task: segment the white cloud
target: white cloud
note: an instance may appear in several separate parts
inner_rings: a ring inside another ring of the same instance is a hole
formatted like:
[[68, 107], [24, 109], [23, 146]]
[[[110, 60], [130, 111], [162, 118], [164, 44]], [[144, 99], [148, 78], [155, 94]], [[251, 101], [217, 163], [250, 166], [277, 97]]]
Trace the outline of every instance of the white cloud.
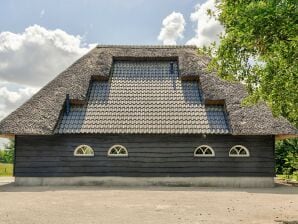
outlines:
[[22, 102], [22, 99], [28, 97], [26, 96], [30, 96], [38, 90], [38, 88], [27, 87], [21, 88], [15, 91], [11, 90], [7, 90], [9, 89], [7, 87], [3, 87], [1, 88], [0, 89], [0, 103], [3, 102], [9, 103], [13, 104], [21, 100]]
[[199, 47], [206, 46], [210, 45], [214, 41], [218, 43], [219, 41], [219, 37], [220, 33], [224, 31], [223, 27], [214, 17], [210, 17], [207, 13], [208, 8], [212, 11], [218, 12], [214, 2], [217, 0], [207, 0], [205, 3], [196, 5], [195, 10], [196, 11], [192, 13], [190, 17], [192, 21], [197, 23], [196, 36], [189, 40], [186, 44], [196, 45]]
[[9, 139], [5, 138], [1, 138], [0, 136], [0, 150], [3, 149], [6, 144], [9, 143]]
[[0, 88], [0, 120], [6, 116], [10, 111], [14, 110], [18, 106], [25, 102], [25, 101], [35, 93], [37, 92], [39, 88], [27, 87], [26, 86], [18, 88], [14, 90], [10, 90], [5, 86]]
[[178, 12], [173, 12], [165, 18], [162, 23], [163, 26], [158, 37], [158, 40], [162, 41], [164, 45], [176, 45], [176, 42], [178, 38], [183, 38], [183, 34], [185, 25], [185, 20], [182, 14]]
[[89, 50], [91, 46], [86, 46], [83, 44], [80, 36], [76, 36], [70, 35], [59, 29], [53, 30], [49, 30], [37, 25], [26, 28], [24, 33], [18, 34], [7, 32], [0, 33], [0, 80], [39, 87], [43, 85], [56, 76], [60, 72]]
[[53, 30], [49, 30], [37, 25], [27, 27], [23, 33], [1, 32], [0, 35], [0, 120], [10, 112], [19, 106], [41, 87], [51, 80], [68, 66], [92, 48], [95, 45], [86, 45], [82, 40], [80, 36], [73, 36], [59, 29]]
[[8, 113], [8, 112], [1, 111], [2, 109], [0, 111], [0, 121], [9, 114]]

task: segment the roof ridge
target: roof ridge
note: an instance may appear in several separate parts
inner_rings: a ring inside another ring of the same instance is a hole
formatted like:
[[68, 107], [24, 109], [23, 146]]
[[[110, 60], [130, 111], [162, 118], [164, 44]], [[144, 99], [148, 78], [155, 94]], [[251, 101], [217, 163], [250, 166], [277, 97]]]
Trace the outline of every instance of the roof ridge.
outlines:
[[197, 46], [193, 45], [102, 45], [98, 44], [97, 47], [98, 48], [143, 48], [160, 49], [167, 49], [184, 48], [197, 49]]

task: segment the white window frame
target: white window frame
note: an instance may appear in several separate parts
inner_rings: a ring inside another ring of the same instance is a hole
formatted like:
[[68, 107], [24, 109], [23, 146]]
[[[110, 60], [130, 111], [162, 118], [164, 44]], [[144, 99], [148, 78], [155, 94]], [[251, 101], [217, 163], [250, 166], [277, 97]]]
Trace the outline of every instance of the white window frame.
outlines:
[[[250, 153], [249, 151], [245, 146], [241, 145], [236, 145], [232, 147], [229, 151], [229, 157], [250, 157]], [[239, 154], [240, 150], [238, 149], [236, 148], [240, 147], [241, 149], [241, 150], [245, 150], [246, 152], [246, 154]], [[238, 155], [232, 154], [231, 153], [232, 149], [233, 150], [236, 150], [237, 154]]]
[[[197, 147], [194, 151], [194, 157], [214, 157], [215, 155], [215, 153], [212, 147], [207, 145], [201, 145]], [[213, 154], [205, 154], [205, 153], [208, 148], [212, 153]], [[198, 150], [202, 150], [203, 154], [196, 154]], [[207, 149], [204, 150], [202, 149], [203, 147]]]
[[[74, 151], [74, 156], [79, 157], [94, 157], [94, 152], [93, 148], [88, 145], [79, 145]], [[79, 154], [77, 153], [78, 151], [81, 147], [85, 147], [89, 149], [90, 150], [92, 150], [92, 154]]]
[[[122, 145], [116, 144], [118, 145], [113, 145], [113, 146], [109, 148], [108, 153], [107, 152], [108, 157], [128, 157], [128, 150]], [[111, 151], [116, 147], [120, 147], [120, 148], [125, 150], [126, 152], [126, 154], [111, 154]]]

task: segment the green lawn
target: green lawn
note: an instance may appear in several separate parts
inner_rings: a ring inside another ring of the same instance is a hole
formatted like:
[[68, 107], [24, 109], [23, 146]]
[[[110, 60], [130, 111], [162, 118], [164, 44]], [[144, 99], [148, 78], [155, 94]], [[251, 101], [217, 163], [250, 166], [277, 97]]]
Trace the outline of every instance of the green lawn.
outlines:
[[0, 164], [0, 176], [12, 176], [13, 174], [13, 164], [1, 163]]
[[298, 181], [298, 174], [289, 175], [285, 175], [279, 174], [278, 173], [277, 178], [283, 180], [287, 180]]

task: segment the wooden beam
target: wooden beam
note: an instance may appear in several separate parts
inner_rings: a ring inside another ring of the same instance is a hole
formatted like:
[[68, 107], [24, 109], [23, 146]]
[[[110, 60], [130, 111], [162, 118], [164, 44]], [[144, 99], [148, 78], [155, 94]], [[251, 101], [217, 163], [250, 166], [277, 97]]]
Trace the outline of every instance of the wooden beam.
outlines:
[[148, 57], [142, 57], [126, 56], [113, 56], [113, 61], [178, 61], [178, 56], [158, 57], [160, 56], [154, 57], [155, 56], [151, 57], [150, 56]]
[[205, 105], [225, 105], [225, 100], [223, 99], [219, 99], [215, 100], [205, 99]]
[[0, 137], [3, 138], [15, 138], [15, 135], [13, 134], [0, 134]]
[[92, 75], [91, 78], [92, 81], [108, 81], [109, 80], [109, 76], [94, 75]]
[[74, 99], [70, 99], [71, 106], [72, 105], [84, 105], [88, 102], [86, 100]]
[[200, 79], [198, 75], [182, 75], [181, 78], [182, 81], [200, 81]]
[[275, 140], [281, 140], [294, 138], [298, 138], [298, 134], [294, 135], [296, 134], [289, 134], [285, 135], [277, 135], [275, 136]]

